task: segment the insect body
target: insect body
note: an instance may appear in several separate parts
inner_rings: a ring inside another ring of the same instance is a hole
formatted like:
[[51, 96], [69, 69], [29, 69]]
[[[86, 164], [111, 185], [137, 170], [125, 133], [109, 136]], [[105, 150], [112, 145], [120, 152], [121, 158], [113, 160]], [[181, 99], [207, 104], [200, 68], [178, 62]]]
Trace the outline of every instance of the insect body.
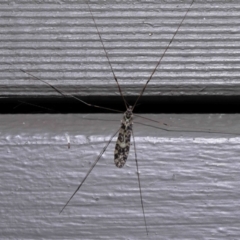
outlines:
[[118, 168], [122, 168], [126, 162], [126, 161], [128, 157], [130, 147], [130, 143], [132, 131], [133, 118], [132, 107], [130, 106], [124, 114], [121, 122], [121, 126], [119, 132], [118, 138], [116, 144], [114, 154], [114, 160], [115, 164]]
[[[70, 201], [80, 188], [103, 154], [112, 140], [115, 135], [119, 132], [119, 133], [114, 153], [114, 159], [115, 165], [119, 168], [123, 167], [127, 159], [129, 153], [131, 134], [133, 137], [134, 147], [137, 172], [138, 181], [142, 210], [147, 235], [148, 233], [147, 222], [146, 220], [143, 202], [141, 187], [140, 178], [138, 169], [138, 165], [136, 149], [134, 138], [134, 135], [132, 130], [133, 120], [133, 111], [139, 100], [143, 94], [148, 84], [152, 78], [157, 69], [171, 44], [187, 14], [189, 11], [194, 1], [192, 1], [184, 15], [175, 32], [172, 37], [171, 41], [168, 44], [162, 55], [159, 59], [156, 65], [151, 74], [147, 80], [133, 106], [129, 106], [126, 101], [122, 93], [121, 88], [118, 82], [118, 80], [115, 74], [107, 52], [103, 42], [92, 12], [88, 1], [87, 4], [93, 21], [103, 48], [114, 79], [118, 87], [119, 92], [122, 98], [126, 108], [126, 112], [124, 113], [123, 118], [120, 129], [112, 136], [92, 166], [89, 170], [84, 178], [70, 198], [64, 206], [60, 212], [61, 213], [63, 211]], [[80, 101], [89, 106], [93, 106], [93, 105], [86, 103], [81, 100], [77, 98]], [[98, 107], [102, 108], [104, 107], [94, 105], [94, 107]]]

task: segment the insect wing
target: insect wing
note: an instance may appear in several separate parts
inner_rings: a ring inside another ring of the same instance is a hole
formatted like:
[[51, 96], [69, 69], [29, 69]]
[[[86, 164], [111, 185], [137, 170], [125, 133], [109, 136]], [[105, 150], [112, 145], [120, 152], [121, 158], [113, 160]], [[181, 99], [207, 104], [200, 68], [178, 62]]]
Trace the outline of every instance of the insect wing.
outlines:
[[133, 117], [131, 109], [128, 109], [124, 114], [123, 118], [119, 132], [118, 137], [115, 148], [114, 155], [114, 161], [116, 166], [120, 168], [122, 168], [124, 165], [128, 157], [130, 147], [130, 143], [132, 131], [132, 125]]

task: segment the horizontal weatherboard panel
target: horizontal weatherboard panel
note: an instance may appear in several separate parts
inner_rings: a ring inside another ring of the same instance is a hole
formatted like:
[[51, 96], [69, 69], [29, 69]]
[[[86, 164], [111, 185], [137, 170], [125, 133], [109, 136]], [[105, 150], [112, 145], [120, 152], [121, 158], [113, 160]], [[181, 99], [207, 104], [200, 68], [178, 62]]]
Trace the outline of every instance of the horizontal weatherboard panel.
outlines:
[[[50, 97], [61, 97], [58, 93], [45, 84], [21, 71], [21, 69], [55, 86], [65, 93], [81, 96], [118, 96], [119, 92], [103, 49], [87, 4], [83, 2], [73, 1], [58, 3], [54, 1], [31, 3], [27, 1], [19, 1], [15, 4], [2, 1], [0, 9], [0, 31], [1, 35], [0, 58], [0, 95], [5, 98]], [[219, 1], [195, 0], [176, 36], [143, 95], [148, 96], [238, 96], [240, 91], [239, 77], [240, 73], [239, 55], [240, 51], [240, 35], [237, 29], [240, 23], [240, 6], [239, 1]], [[176, 30], [189, 6], [191, 1], [132, 1], [90, 1], [90, 6], [114, 71], [125, 96], [138, 96]]]
[[[200, 239], [225, 240], [230, 236], [234, 239], [239, 238], [239, 218], [240, 210], [239, 182], [240, 118], [239, 114], [227, 115], [222, 114], [218, 115], [142, 115], [159, 122], [155, 123], [135, 115], [133, 128], [135, 139], [143, 199], [149, 236], [146, 235], [139, 194], [133, 143], [130, 147], [128, 160], [121, 170], [114, 165], [114, 150], [116, 138], [112, 142], [81, 188], [63, 212], [59, 215], [60, 210], [75, 190], [105, 145], [120, 126], [121, 114], [49, 115], [25, 115], [5, 115], [0, 117], [0, 151], [1, 159], [0, 164], [1, 188], [0, 195], [1, 213], [0, 226], [1, 238], [26, 239], [154, 239], [176, 239], [181, 240]], [[165, 128], [172, 131], [166, 131], [160, 128]]]

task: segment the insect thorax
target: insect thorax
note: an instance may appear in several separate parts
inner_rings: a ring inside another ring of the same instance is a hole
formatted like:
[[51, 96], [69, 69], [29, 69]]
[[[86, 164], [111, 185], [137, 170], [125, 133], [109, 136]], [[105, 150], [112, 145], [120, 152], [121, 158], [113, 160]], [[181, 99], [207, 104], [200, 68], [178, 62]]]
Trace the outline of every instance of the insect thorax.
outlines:
[[114, 153], [114, 161], [116, 166], [120, 168], [123, 167], [128, 157], [130, 147], [130, 143], [132, 130], [132, 126], [133, 118], [132, 107], [130, 106], [124, 114], [122, 119], [118, 137]]

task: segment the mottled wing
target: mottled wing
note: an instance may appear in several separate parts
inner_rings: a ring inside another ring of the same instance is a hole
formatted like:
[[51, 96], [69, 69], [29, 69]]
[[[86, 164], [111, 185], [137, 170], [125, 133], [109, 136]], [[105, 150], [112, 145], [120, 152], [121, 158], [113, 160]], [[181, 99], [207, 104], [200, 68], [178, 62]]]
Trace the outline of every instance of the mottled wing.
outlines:
[[122, 168], [124, 165], [128, 157], [130, 147], [130, 143], [132, 131], [132, 125], [133, 119], [132, 108], [133, 107], [129, 106], [123, 116], [122, 122], [121, 123], [121, 127], [119, 131], [118, 139], [117, 140], [115, 149], [114, 154], [114, 160], [115, 164], [118, 168]]
[[132, 123], [126, 126], [123, 122], [120, 128], [118, 138], [116, 144], [114, 155], [114, 160], [115, 164], [118, 168], [122, 168], [124, 165], [128, 157], [130, 146], [130, 142], [132, 130]]

